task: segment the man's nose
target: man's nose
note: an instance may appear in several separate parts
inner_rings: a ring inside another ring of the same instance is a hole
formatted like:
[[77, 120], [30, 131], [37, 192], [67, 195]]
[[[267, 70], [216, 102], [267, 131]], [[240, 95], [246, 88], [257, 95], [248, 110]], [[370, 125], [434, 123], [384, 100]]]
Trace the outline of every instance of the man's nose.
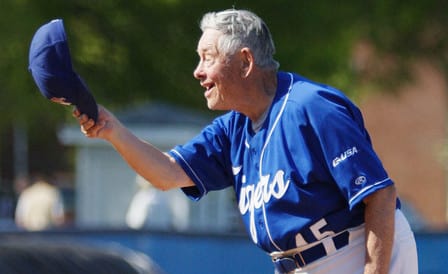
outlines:
[[194, 70], [193, 73], [194, 78], [198, 79], [199, 80], [203, 78], [204, 76], [204, 74], [201, 63], [199, 63]]

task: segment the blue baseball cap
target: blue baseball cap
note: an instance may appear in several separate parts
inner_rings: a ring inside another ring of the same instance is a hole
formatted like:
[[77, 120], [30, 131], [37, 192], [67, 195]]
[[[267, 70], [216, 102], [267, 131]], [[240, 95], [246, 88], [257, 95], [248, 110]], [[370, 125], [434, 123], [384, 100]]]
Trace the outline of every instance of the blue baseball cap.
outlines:
[[86, 115], [96, 121], [98, 116], [98, 107], [96, 101], [83, 80], [73, 69], [70, 53], [62, 19], [55, 19], [41, 26], [34, 35], [31, 44], [29, 54], [29, 70], [41, 94], [51, 101], [65, 105], [75, 105], [81, 113]]

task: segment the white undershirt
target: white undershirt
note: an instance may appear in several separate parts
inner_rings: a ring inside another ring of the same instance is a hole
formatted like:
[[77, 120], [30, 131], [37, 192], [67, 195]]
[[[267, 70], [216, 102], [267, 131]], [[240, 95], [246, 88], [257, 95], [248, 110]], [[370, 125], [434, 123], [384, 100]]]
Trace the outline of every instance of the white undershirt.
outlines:
[[269, 110], [269, 106], [263, 113], [257, 121], [253, 121], [252, 124], [252, 128], [254, 132], [258, 132], [261, 128], [263, 124], [266, 119]]

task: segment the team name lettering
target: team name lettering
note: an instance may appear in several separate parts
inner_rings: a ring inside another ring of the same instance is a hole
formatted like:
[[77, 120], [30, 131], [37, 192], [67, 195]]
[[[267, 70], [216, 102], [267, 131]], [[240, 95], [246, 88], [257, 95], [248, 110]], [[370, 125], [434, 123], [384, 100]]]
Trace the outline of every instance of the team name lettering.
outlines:
[[272, 198], [279, 199], [283, 197], [289, 186], [290, 180], [285, 181], [284, 176], [284, 171], [278, 170], [274, 176], [271, 182], [269, 183], [270, 175], [262, 176], [261, 177], [259, 182], [253, 185], [249, 185], [242, 187], [240, 194], [239, 207], [240, 213], [243, 215], [249, 212], [250, 220], [250, 233], [253, 241], [256, 243], [258, 242], [257, 237], [257, 233], [254, 214], [255, 209], [258, 209], [269, 203]]
[[358, 153], [358, 151], [356, 147], [352, 147], [354, 148], [351, 148], [342, 153], [341, 154], [341, 155], [333, 159], [332, 163], [333, 167], [335, 167], [348, 158]]

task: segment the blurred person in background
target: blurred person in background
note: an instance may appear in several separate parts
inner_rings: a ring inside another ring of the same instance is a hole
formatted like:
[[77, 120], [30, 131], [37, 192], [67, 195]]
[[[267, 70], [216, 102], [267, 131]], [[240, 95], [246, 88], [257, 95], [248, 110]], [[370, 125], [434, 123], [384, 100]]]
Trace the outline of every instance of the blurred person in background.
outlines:
[[133, 229], [141, 229], [148, 228], [164, 230], [171, 230], [182, 231], [188, 228], [189, 214], [189, 209], [188, 202], [180, 192], [164, 192], [159, 190], [154, 187], [140, 175], [137, 175], [135, 181], [138, 188], [129, 205], [126, 215], [126, 224]]
[[26, 230], [35, 231], [48, 229], [60, 226], [64, 223], [64, 206], [62, 196], [58, 188], [47, 180], [43, 178], [36, 178], [29, 186], [23, 189], [18, 198], [15, 214], [15, 221], [17, 226]]

